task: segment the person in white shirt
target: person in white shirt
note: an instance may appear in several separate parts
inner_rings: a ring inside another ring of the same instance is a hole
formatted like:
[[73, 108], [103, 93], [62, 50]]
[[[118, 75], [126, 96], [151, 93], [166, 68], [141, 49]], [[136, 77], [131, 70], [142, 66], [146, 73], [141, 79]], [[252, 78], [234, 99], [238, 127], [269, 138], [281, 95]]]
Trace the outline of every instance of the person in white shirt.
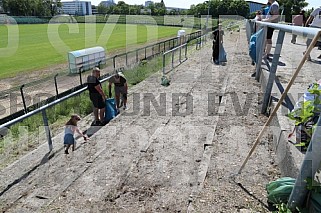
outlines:
[[[314, 10], [311, 14], [306, 22], [305, 26], [308, 27], [306, 26], [317, 28], [321, 28], [321, 5], [320, 7]], [[310, 44], [311, 44], [312, 40], [313, 39], [308, 38], [306, 43], [307, 45], [307, 49]], [[307, 61], [311, 61], [311, 57], [309, 55]], [[317, 58], [321, 59], [321, 53]], [[320, 45], [319, 43], [318, 45]], [[305, 55], [305, 52], [304, 53]]]

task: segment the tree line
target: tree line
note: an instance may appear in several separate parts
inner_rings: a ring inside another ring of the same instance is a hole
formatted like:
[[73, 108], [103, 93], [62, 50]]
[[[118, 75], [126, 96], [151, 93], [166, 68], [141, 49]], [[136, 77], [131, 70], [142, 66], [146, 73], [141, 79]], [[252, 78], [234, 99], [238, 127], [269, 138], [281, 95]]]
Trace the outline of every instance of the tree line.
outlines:
[[[125, 1], [119, 1], [116, 5], [112, 5], [107, 7], [101, 3], [96, 7], [99, 14], [112, 14], [135, 15], [140, 15], [143, 9], [148, 14], [155, 16], [172, 15], [191, 15], [197, 17], [203, 16], [208, 14], [214, 17], [219, 17], [219, 15], [237, 15], [245, 17], [249, 17], [249, 4], [244, 0], [213, 0], [205, 1], [196, 5], [191, 5], [190, 9], [184, 10], [173, 9], [167, 11], [164, 1], [160, 2], [151, 3], [147, 8], [142, 5], [130, 5], [125, 3]], [[10, 15], [19, 16], [53, 16], [59, 13], [62, 5], [61, 0], [2, 0], [4, 12], [9, 12]], [[298, 14], [301, 10], [309, 4], [304, 0], [278, 0], [279, 5], [283, 7], [284, 11], [283, 15], [285, 15], [287, 21], [291, 21], [292, 15]]]
[[59, 13], [59, 8], [61, 8], [62, 4], [61, 5], [61, 0], [2, 0], [2, 4], [3, 10], [11, 15], [16, 16], [53, 16]]

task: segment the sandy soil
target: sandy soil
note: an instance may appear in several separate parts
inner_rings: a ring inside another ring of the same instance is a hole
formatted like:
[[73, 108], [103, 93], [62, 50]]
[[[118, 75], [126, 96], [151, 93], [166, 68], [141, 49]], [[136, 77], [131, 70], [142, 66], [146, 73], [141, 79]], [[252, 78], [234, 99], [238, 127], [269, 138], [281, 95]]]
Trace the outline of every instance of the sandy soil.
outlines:
[[[265, 137], [241, 174], [232, 178], [237, 171], [267, 118], [259, 115], [260, 105], [260, 85], [250, 75], [253, 70], [247, 52], [247, 45], [244, 30], [239, 33], [225, 33], [225, 47], [228, 54], [228, 63], [224, 66], [216, 66], [211, 61], [211, 47], [209, 42], [203, 49], [191, 53], [188, 60], [171, 73], [171, 85], [165, 88], [160, 85], [160, 73], [156, 74], [134, 87], [130, 92], [130, 109], [102, 128], [92, 136], [90, 142], [78, 141], [78, 149], [66, 157], [61, 149], [62, 144], [55, 146], [56, 154], [25, 177], [12, 186], [0, 196], [1, 211], [10, 212], [215, 212], [268, 212], [266, 201], [265, 184], [279, 176], [270, 142], [270, 137]], [[2, 183], [1, 192], [8, 186]]]

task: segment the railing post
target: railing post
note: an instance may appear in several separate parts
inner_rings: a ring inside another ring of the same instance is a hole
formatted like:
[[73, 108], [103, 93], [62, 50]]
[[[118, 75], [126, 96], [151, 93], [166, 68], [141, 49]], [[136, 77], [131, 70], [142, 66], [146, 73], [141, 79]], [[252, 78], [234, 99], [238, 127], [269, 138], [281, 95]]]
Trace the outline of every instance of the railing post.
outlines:
[[44, 110], [46, 109], [42, 110], [42, 114], [44, 126], [46, 134], [46, 135], [48, 142], [49, 147], [49, 151], [52, 151], [53, 147], [51, 135], [49, 126], [48, 122], [47, 113], [46, 115], [46, 110]]
[[117, 55], [116, 54], [113, 58], [113, 68], [115, 72], [116, 69], [116, 59]]
[[166, 63], [165, 59], [167, 58], [165, 58], [166, 56], [164, 52], [163, 57], [163, 75], [165, 75], [165, 69]]
[[172, 51], [172, 70], [174, 67], [174, 52], [176, 51]]
[[24, 108], [25, 115], [27, 113], [27, 109], [24, 95], [23, 89], [25, 85], [23, 85], [25, 84], [21, 85], [20, 90], [21, 95]]
[[138, 63], [138, 49], [136, 49], [136, 63]]
[[82, 65], [79, 69], [79, 75], [80, 81], [80, 85], [83, 86], [82, 77], [82, 71], [83, 67]]
[[54, 77], [54, 80], [56, 92], [56, 98], [59, 98], [59, 94], [58, 90], [57, 79], [58, 74], [57, 73]]
[[155, 57], [154, 50], [154, 45], [152, 48], [152, 57], [154, 58]]
[[166, 42], [164, 40], [164, 52], [166, 52]]
[[158, 52], [160, 55], [161, 52], [160, 47], [161, 43], [159, 43], [158, 46]]
[[270, 98], [273, 86], [275, 79], [277, 68], [279, 62], [280, 54], [282, 49], [285, 33], [285, 31], [280, 30], [279, 32], [276, 46], [272, 62], [272, 64], [267, 85], [264, 97], [261, 113], [264, 114], [267, 112], [268, 105], [270, 101]]
[[179, 50], [179, 62], [182, 63], [181, 56], [182, 50], [181, 52], [182, 45], [180, 45]]
[[186, 42], [185, 49], [185, 59], [187, 59], [187, 54], [188, 48], [188, 44]]
[[145, 47], [144, 49], [145, 53], [144, 51], [145, 56], [144, 59], [148, 58], [147, 57], [147, 47]]
[[128, 67], [128, 53], [126, 51], [126, 60], [125, 58], [126, 62], [126, 67]]

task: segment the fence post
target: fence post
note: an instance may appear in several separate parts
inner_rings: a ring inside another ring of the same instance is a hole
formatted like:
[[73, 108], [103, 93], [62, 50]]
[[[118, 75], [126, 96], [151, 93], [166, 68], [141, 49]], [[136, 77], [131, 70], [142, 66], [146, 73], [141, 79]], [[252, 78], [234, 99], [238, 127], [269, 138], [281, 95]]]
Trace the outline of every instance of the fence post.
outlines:
[[164, 40], [164, 52], [166, 52], [166, 42]]
[[42, 110], [42, 114], [44, 126], [46, 134], [46, 135], [48, 142], [49, 147], [49, 151], [52, 151], [53, 147], [52, 140], [50, 132], [49, 124], [48, 123], [48, 119], [46, 114], [46, 110], [44, 110], [46, 109]]
[[165, 56], [167, 55], [163, 54], [163, 77], [165, 74], [165, 67], [166, 65], [165, 58], [166, 60]]
[[144, 49], [145, 53], [144, 51], [145, 56], [144, 59], [148, 58], [147, 57], [147, 47], [145, 47]]
[[172, 70], [174, 67], [174, 52], [176, 51], [172, 51]]
[[261, 113], [264, 114], [268, 111], [267, 110], [270, 100], [270, 98], [273, 86], [275, 79], [276, 72], [279, 61], [280, 55], [282, 49], [285, 33], [285, 31], [281, 31], [281, 29], [279, 32], [276, 46], [272, 62], [272, 64], [271, 68], [267, 85], [264, 97]]
[[180, 45], [179, 50], [179, 62], [182, 63], [181, 56], [181, 54], [182, 50], [181, 52], [182, 45]]
[[21, 84], [20, 91], [23, 103], [25, 115], [27, 113], [27, 109], [24, 95], [23, 89], [25, 85], [23, 84], [22, 86]]
[[136, 49], [136, 63], [138, 63], [138, 49]]
[[155, 57], [154, 50], [154, 45], [152, 48], [152, 57], [154, 58]]
[[54, 76], [54, 80], [56, 92], [56, 98], [60, 98], [58, 97], [59, 95], [57, 82], [57, 79], [58, 73]]
[[80, 81], [80, 85], [83, 86], [82, 77], [82, 71], [83, 67], [82, 65], [79, 69], [79, 75]]
[[185, 59], [187, 59], [187, 56], [188, 46], [186, 42], [185, 49]]
[[113, 58], [113, 66], [115, 72], [116, 69], [116, 59], [117, 55], [116, 54]]
[[158, 46], [158, 52], [160, 55], [161, 52], [160, 47], [161, 43], [159, 43]]
[[128, 67], [128, 53], [126, 51], [126, 67]]

